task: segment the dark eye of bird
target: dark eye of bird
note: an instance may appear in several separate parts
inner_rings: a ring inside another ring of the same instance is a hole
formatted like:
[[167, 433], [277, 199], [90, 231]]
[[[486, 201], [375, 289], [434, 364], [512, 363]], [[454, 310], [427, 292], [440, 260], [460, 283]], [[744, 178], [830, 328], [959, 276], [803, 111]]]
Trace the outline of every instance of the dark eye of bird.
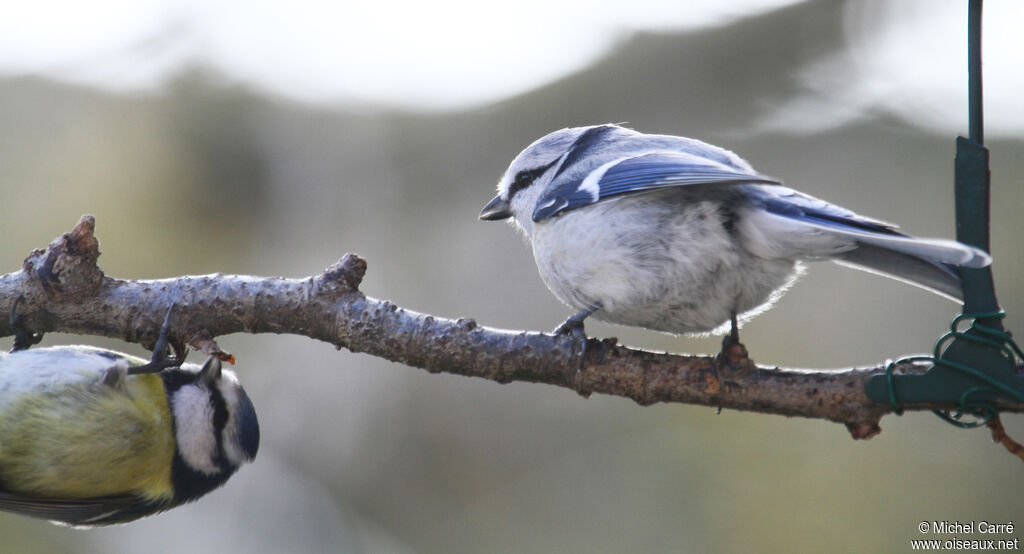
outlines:
[[524, 170], [517, 173], [513, 182], [509, 188], [508, 199], [510, 200], [516, 193], [532, 184], [536, 179], [542, 175], [558, 161], [557, 158], [548, 164], [529, 170]]

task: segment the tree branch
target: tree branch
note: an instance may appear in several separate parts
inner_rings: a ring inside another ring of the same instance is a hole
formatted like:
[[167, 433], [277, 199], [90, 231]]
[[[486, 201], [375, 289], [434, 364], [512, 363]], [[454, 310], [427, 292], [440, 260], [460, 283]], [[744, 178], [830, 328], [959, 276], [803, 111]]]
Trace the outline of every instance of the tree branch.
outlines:
[[[885, 364], [869, 368], [838, 370], [800, 370], [757, 366], [741, 351], [724, 357], [686, 356], [647, 352], [617, 345], [614, 339], [588, 339], [583, 353], [580, 342], [569, 336], [496, 329], [478, 325], [471, 319], [446, 319], [418, 313], [362, 294], [358, 289], [366, 269], [366, 261], [350, 253], [318, 275], [300, 279], [212, 274], [153, 280], [122, 280], [105, 276], [96, 264], [99, 253], [92, 216], [86, 216], [69, 232], [54, 240], [45, 250], [35, 250], [26, 258], [22, 270], [0, 276], [0, 310], [10, 311], [15, 302], [23, 327], [37, 333], [57, 331], [114, 337], [151, 347], [168, 306], [173, 304], [171, 343], [181, 352], [186, 345], [232, 362], [233, 356], [221, 350], [213, 338], [235, 332], [297, 334], [430, 371], [478, 377], [502, 383], [517, 381], [544, 383], [572, 389], [584, 396], [597, 393], [628, 397], [642, 405], [664, 402], [686, 403], [748, 411], [824, 419], [845, 424], [855, 438], [869, 438], [879, 432], [878, 420], [892, 408], [870, 401], [863, 391], [867, 378], [885, 372]], [[898, 367], [904, 373], [921, 373], [928, 365], [906, 363]], [[1004, 402], [997, 405], [1001, 411], [1024, 412], [1024, 405]], [[5, 318], [0, 318], [0, 337], [14, 333]], [[953, 407], [921, 404], [903, 406], [908, 410]]]

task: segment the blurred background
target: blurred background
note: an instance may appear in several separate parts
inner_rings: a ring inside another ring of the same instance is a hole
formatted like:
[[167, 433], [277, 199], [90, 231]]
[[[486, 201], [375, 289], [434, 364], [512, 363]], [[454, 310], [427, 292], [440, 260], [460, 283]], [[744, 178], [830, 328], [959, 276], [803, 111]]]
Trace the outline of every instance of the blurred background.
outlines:
[[[363, 291], [413, 310], [510, 329], [550, 330], [571, 313], [544, 289], [525, 241], [506, 225], [476, 221], [510, 159], [535, 138], [564, 126], [620, 121], [642, 131], [692, 135], [731, 149], [787, 184], [924, 236], [953, 237], [952, 172], [955, 134], [966, 134], [966, 1], [749, 0], [745, 2], [517, 2], [514, 8], [453, 0], [427, 3], [222, 3], [102, 0], [88, 3], [40, 2], [6, 11], [0, 22], [0, 260], [6, 273], [88, 213], [96, 215], [102, 269], [110, 276], [141, 279], [216, 272], [302, 277], [318, 272], [350, 251], [369, 260]], [[194, 504], [127, 526], [82, 532], [0, 513], [4, 552], [679, 552], [908, 551], [922, 520], [1018, 522], [1024, 517], [1021, 462], [991, 441], [987, 430], [960, 431], [923, 412], [884, 418], [882, 435], [857, 443], [837, 424], [678, 405], [639, 406], [630, 401], [529, 384], [504, 384], [424, 372], [298, 337], [231, 335], [218, 341], [238, 358], [237, 369], [259, 413], [263, 435], [259, 457], [219, 490]], [[930, 349], [959, 307], [917, 288], [829, 264], [816, 264], [775, 308], [745, 326], [743, 339], [758, 363], [817, 368], [863, 366]], [[1020, 2], [988, 0], [985, 17], [987, 142], [991, 150], [994, 272], [1009, 329], [1024, 330], [1020, 211], [1024, 203], [1024, 39], [1016, 28], [1024, 13]], [[719, 338], [676, 337], [593, 322], [586, 330], [641, 348], [694, 353], [717, 352]], [[145, 355], [137, 345], [81, 336], [47, 335], [47, 344], [87, 342]], [[1010, 434], [1024, 439], [1021, 417], [1006, 416]]]

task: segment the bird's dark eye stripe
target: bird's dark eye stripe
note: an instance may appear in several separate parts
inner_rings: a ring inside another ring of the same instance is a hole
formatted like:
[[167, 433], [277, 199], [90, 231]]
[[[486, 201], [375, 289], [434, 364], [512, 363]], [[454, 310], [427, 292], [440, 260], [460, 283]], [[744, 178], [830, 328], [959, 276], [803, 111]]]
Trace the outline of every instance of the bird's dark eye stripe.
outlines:
[[519, 191], [533, 183], [539, 177], [552, 167], [558, 160], [557, 158], [546, 165], [529, 170], [524, 170], [517, 173], [515, 179], [509, 188], [508, 196], [509, 200]]
[[218, 434], [226, 427], [230, 414], [225, 400], [219, 390], [215, 387], [211, 387], [210, 392], [210, 402], [213, 409], [213, 423], [214, 429]]
[[223, 431], [226, 427], [230, 417], [230, 414], [225, 400], [219, 389], [215, 386], [211, 386], [209, 390], [210, 394], [210, 403], [213, 410], [212, 424], [216, 439], [216, 461], [222, 469], [226, 469], [230, 467], [225, 455], [223, 440]]

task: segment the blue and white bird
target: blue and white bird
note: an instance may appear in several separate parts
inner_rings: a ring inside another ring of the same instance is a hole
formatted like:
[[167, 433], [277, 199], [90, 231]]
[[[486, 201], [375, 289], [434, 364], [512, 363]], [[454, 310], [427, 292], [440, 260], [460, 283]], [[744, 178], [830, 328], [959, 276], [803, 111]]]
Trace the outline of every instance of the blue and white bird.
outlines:
[[602, 321], [677, 334], [732, 332], [730, 337], [738, 342], [737, 325], [769, 308], [803, 271], [803, 261], [827, 260], [901, 280], [955, 300], [962, 298], [958, 266], [981, 267], [991, 264], [991, 257], [982, 250], [950, 240], [918, 238], [899, 233], [893, 225], [866, 217], [782, 185], [778, 180], [761, 174], [733, 152], [692, 138], [645, 134], [614, 124], [561, 129], [536, 140], [515, 158], [498, 184], [498, 194], [481, 210], [480, 220], [512, 219], [530, 241], [540, 275], [554, 295], [578, 312], [557, 329], [563, 333], [579, 329], [588, 315]]

